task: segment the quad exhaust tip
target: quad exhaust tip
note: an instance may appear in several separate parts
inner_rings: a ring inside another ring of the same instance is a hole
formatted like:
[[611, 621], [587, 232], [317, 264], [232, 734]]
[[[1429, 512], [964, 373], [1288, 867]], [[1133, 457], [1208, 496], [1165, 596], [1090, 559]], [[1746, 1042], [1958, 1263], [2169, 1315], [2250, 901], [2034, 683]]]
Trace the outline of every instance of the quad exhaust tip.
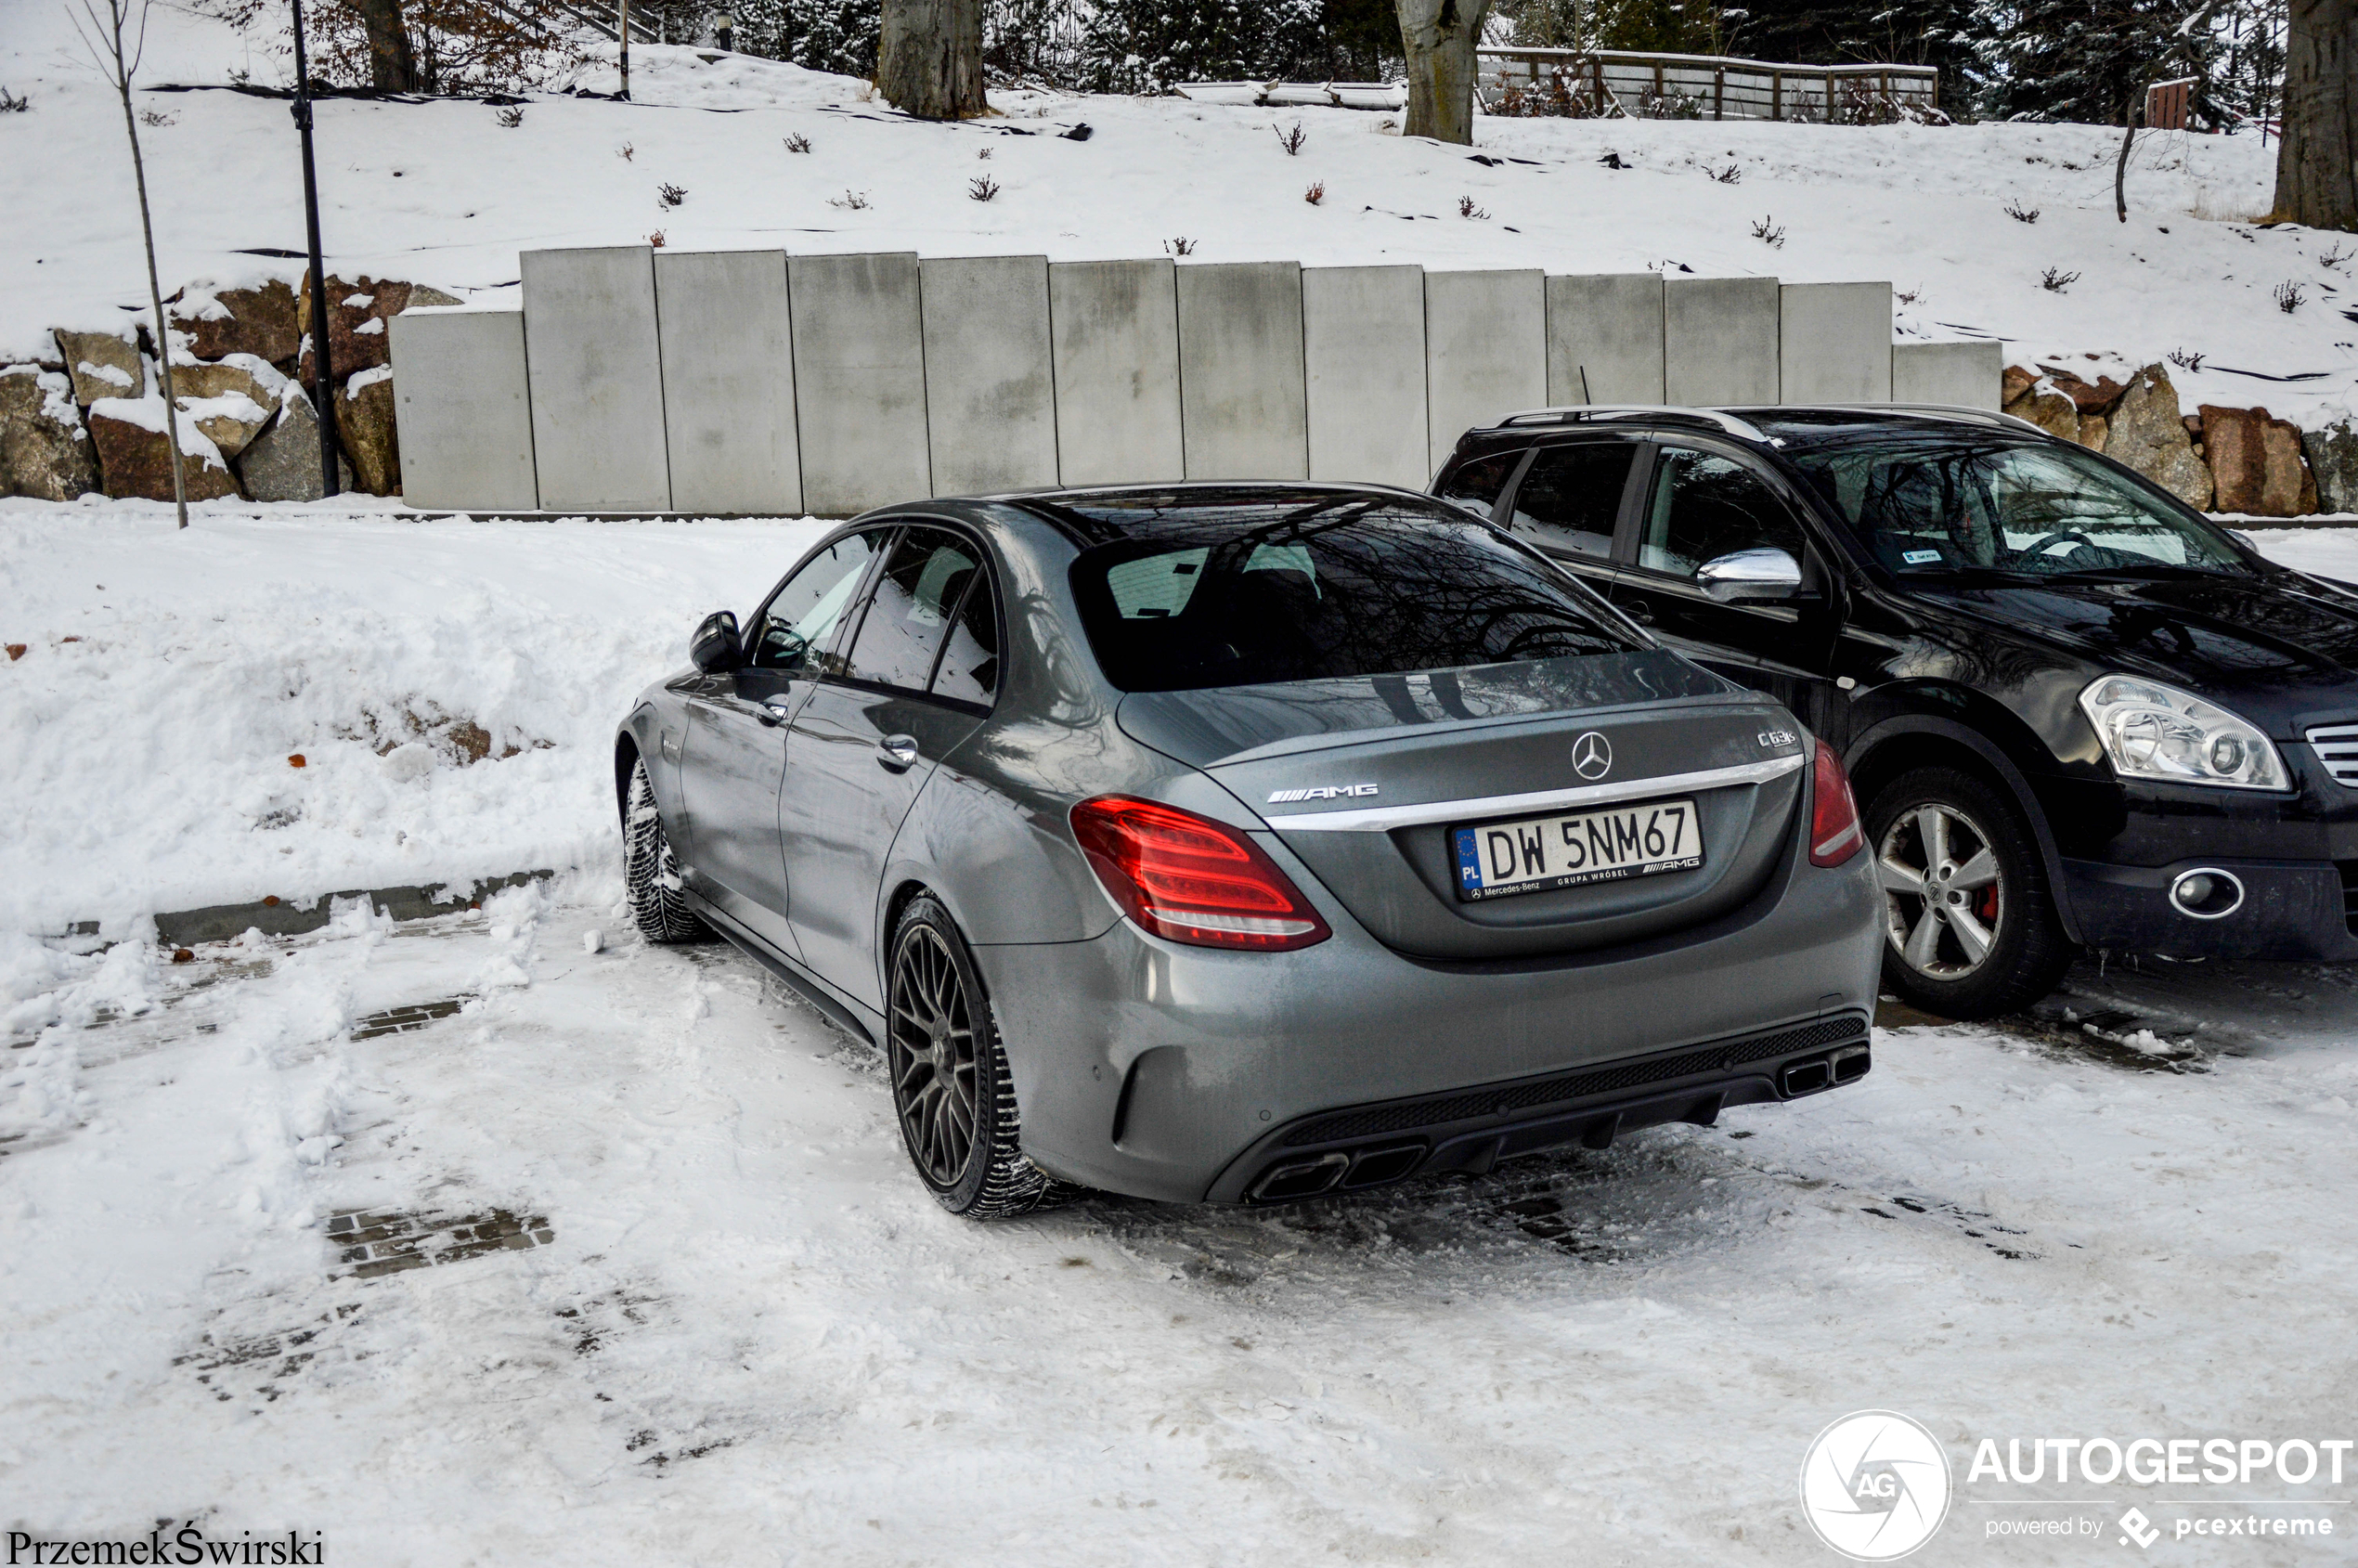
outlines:
[[2169, 891], [2170, 902], [2180, 914], [2197, 920], [2213, 920], [2225, 917], [2240, 908], [2245, 899], [2244, 884], [2231, 873], [2220, 868], [2202, 867], [2187, 871], [2173, 880]]
[[1871, 1047], [1861, 1044], [1839, 1049], [1827, 1055], [1788, 1064], [1778, 1073], [1777, 1085], [1781, 1096], [1788, 1099], [1820, 1092], [1829, 1088], [1856, 1082], [1870, 1070], [1872, 1064]]

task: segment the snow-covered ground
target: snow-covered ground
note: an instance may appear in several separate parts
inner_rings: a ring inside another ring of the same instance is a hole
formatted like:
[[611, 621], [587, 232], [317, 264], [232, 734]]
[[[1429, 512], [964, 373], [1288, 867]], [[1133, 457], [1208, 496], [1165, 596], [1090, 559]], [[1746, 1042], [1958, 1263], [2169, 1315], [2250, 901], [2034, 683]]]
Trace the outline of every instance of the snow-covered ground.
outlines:
[[611, 875], [502, 894], [480, 913], [394, 928], [356, 914], [310, 938], [213, 946], [178, 966], [133, 943], [84, 958], [39, 949], [58, 1021], [0, 1065], [0, 1527], [91, 1536], [194, 1518], [214, 1536], [322, 1530], [333, 1562], [1195, 1563], [1360, 1562], [1827, 1563], [1796, 1507], [1795, 1475], [1810, 1436], [1847, 1411], [1890, 1407], [1923, 1420], [1950, 1448], [1960, 1500], [1920, 1562], [2085, 1562], [2086, 1541], [1987, 1539], [1994, 1522], [2101, 1516], [2137, 1506], [2169, 1531], [2190, 1497], [2297, 1499], [2338, 1522], [2335, 1540], [2157, 1548], [2157, 1561], [2348, 1562], [2349, 1485], [2146, 1488], [1967, 1480], [1979, 1439], [2351, 1436], [2358, 1017], [2346, 971], [2274, 965], [2076, 978], [2068, 1004], [2106, 1030], [1885, 1029], [1859, 1087], [1514, 1166], [1280, 1212], [1204, 1211], [1102, 1199], [1019, 1222], [978, 1226], [942, 1214], [907, 1172], [877, 1062], [724, 949], [654, 950], [619, 936]]
[[[1001, 91], [994, 118], [947, 126], [897, 117], [857, 82], [739, 55], [706, 63], [692, 49], [634, 50], [631, 104], [544, 96], [509, 130], [487, 104], [323, 102], [317, 110], [325, 245], [339, 274], [402, 277], [471, 293], [514, 284], [520, 249], [640, 242], [659, 229], [670, 247], [1046, 254], [1057, 259], [1155, 255], [1185, 238], [1194, 260], [1295, 259], [1308, 265], [1414, 261], [1438, 266], [1891, 279], [1903, 334], [2002, 337], [2015, 360], [2099, 352], [2146, 364], [2181, 350], [2204, 369], [2174, 371], [2184, 403], [2260, 404], [2308, 424], [2348, 408], [2358, 363], [2339, 306], [2352, 272], [2347, 237], [2249, 227], [2271, 204], [2274, 151], [2251, 136], [2151, 136], [2131, 158], [2127, 224], [2110, 210], [2117, 131], [2069, 125], [1844, 128], [1771, 123], [1479, 120], [1473, 149], [1402, 139], [1387, 114]], [[119, 106], [77, 56], [55, 6], [0, 6], [0, 82], [32, 100], [27, 113], [0, 116], [0, 212], [39, 215], [0, 246], [0, 359], [42, 353], [48, 328], [118, 328], [146, 296]], [[164, 283], [299, 276], [300, 264], [243, 253], [303, 248], [299, 163], [284, 101], [205, 90], [141, 94], [140, 106], [169, 122], [144, 128]], [[285, 64], [224, 26], [159, 7], [143, 84], [279, 82]], [[1300, 122], [1307, 142], [1289, 157], [1271, 128]], [[2289, 281], [2305, 302], [2288, 315], [2271, 297]], [[989, 202], [972, 200], [969, 182], [987, 175], [1000, 189]], [[2041, 286], [2047, 270], [2079, 275], [2057, 292]], [[686, 190], [677, 208], [658, 202], [665, 183]], [[1487, 216], [1458, 216], [1464, 196]]]

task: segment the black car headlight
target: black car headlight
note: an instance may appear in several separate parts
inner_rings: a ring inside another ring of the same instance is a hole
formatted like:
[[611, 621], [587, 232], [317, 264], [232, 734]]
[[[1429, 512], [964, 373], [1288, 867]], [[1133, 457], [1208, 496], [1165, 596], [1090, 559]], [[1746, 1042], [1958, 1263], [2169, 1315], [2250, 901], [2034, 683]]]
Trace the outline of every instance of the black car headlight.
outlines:
[[2138, 678], [2117, 674], [2101, 677], [2082, 691], [2078, 703], [2096, 730], [2115, 771], [2124, 777], [2196, 785], [2275, 790], [2289, 788], [2287, 772], [2274, 745], [2257, 727], [2235, 714], [2184, 692]]

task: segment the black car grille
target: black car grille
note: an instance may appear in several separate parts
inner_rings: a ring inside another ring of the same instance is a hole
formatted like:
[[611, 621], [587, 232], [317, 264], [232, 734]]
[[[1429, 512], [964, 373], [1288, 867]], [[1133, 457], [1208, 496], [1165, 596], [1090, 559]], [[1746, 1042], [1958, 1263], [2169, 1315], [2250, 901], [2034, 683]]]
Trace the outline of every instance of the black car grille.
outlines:
[[1833, 1046], [1866, 1037], [1867, 1022], [1859, 1014], [1845, 1014], [1767, 1034], [1711, 1043], [1667, 1056], [1621, 1063], [1600, 1069], [1326, 1116], [1296, 1127], [1283, 1140], [1284, 1147], [1303, 1147], [1515, 1112], [1745, 1065], [1798, 1051]]

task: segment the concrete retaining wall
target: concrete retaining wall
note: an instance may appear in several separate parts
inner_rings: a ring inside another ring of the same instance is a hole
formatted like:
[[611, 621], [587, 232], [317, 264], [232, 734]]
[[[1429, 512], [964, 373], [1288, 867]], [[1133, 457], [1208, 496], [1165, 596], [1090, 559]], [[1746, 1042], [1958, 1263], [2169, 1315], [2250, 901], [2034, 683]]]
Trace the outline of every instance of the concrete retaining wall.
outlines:
[[1894, 343], [1890, 362], [1891, 401], [1903, 403], [1962, 405], [1996, 410], [2001, 407], [2004, 345], [1996, 340], [1968, 342]]
[[1431, 272], [1411, 265], [1301, 268], [1288, 262], [1175, 266], [1168, 259], [1048, 264], [1043, 258], [673, 253], [624, 248], [525, 253], [522, 315], [411, 311], [393, 323], [408, 499], [435, 509], [844, 515], [906, 499], [1061, 485], [1304, 477], [1422, 487], [1465, 430], [1521, 408], [1579, 403], [1949, 402], [1995, 408], [2001, 384], [1997, 343], [1891, 344], [1889, 286], [1631, 275], [1545, 278], [1535, 270]]
[[1313, 480], [1354, 480], [1420, 488], [1430, 480], [1424, 282], [1421, 268], [1410, 266], [1305, 268], [1302, 276], [1305, 378], [1309, 473]]
[[1176, 268], [1176, 300], [1185, 473], [1187, 479], [1301, 479], [1308, 476], [1302, 269], [1293, 262], [1192, 265]]
[[1173, 265], [1169, 259], [1055, 264], [1049, 267], [1050, 311], [1061, 484], [1069, 486], [1181, 480], [1185, 475]]
[[403, 452], [404, 499], [414, 507], [531, 511], [538, 508], [523, 313], [421, 308], [396, 314], [389, 323], [399, 435], [409, 446]]
[[782, 252], [660, 253], [654, 256], [667, 440], [674, 510], [703, 513], [800, 512], [802, 493], [786, 264]]
[[877, 505], [931, 496], [919, 262], [913, 253], [790, 257], [788, 263], [804, 505], [820, 515], [847, 516]]
[[520, 256], [535, 458], [541, 507], [554, 511], [661, 511], [671, 506], [652, 249], [645, 246], [527, 252]]

